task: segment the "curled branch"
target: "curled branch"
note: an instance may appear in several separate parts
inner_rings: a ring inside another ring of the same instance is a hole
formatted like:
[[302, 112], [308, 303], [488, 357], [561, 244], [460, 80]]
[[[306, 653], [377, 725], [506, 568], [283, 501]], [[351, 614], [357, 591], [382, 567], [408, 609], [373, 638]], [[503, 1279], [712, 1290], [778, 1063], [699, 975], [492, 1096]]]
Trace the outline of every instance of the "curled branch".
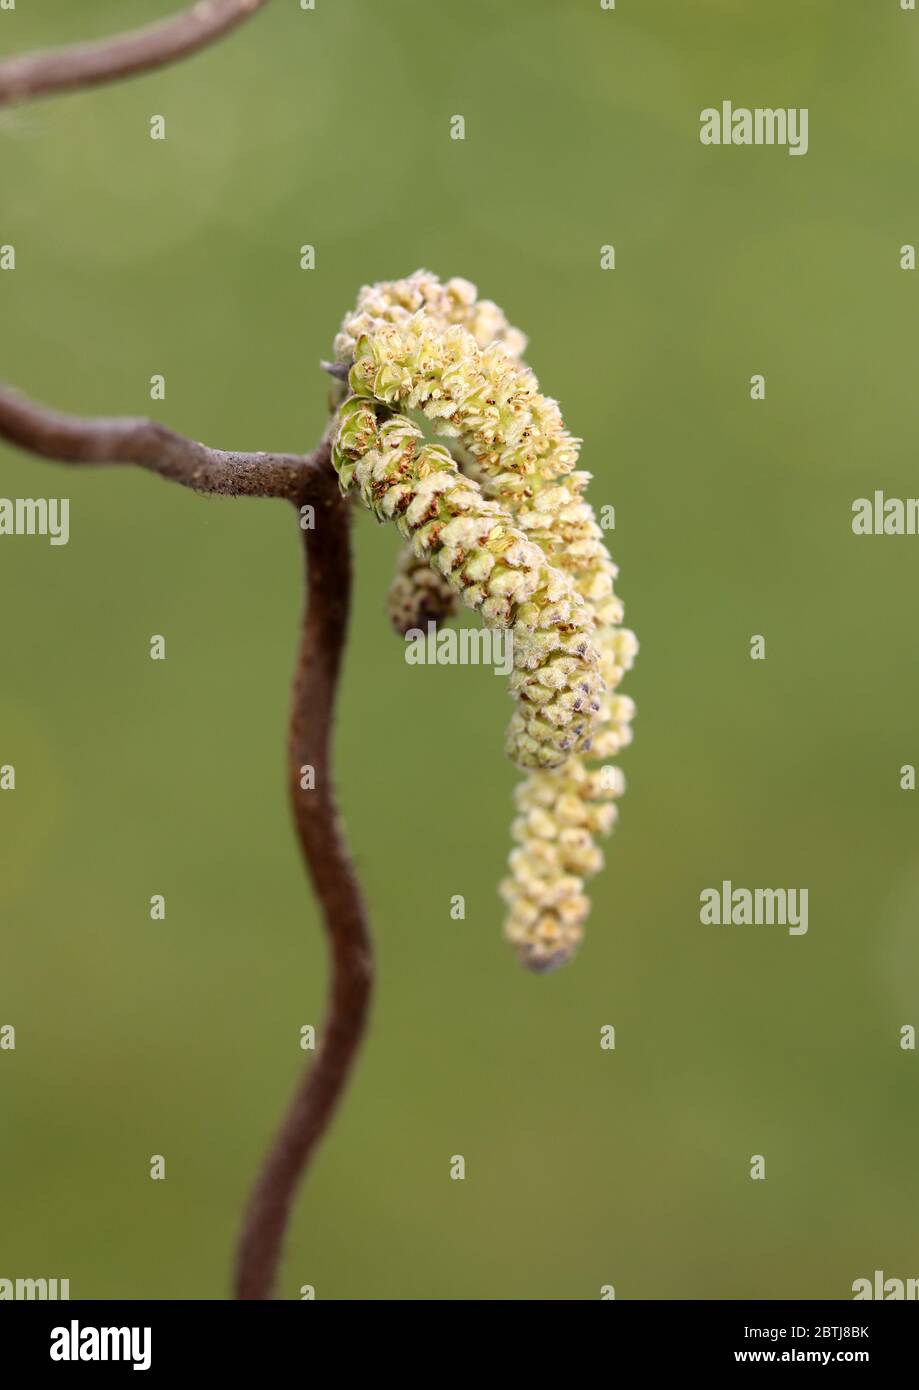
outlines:
[[[211, 449], [143, 418], [74, 418], [34, 404], [0, 385], [0, 437], [36, 454], [71, 464], [133, 463], [197, 491], [230, 495], [283, 497], [299, 508], [307, 502], [315, 506], [314, 526], [304, 530], [307, 599], [294, 678], [288, 741], [289, 787], [298, 839], [321, 909], [330, 949], [331, 975], [328, 1010], [316, 1059], [298, 1087], [250, 1195], [236, 1258], [235, 1294], [242, 1300], [270, 1299], [291, 1206], [310, 1159], [334, 1115], [360, 1046], [368, 1015], [372, 978], [371, 945], [365, 907], [340, 827], [333, 786], [331, 745], [334, 704], [348, 624], [351, 584], [349, 509], [331, 465], [328, 436], [310, 455], [244, 454]], [[302, 790], [303, 768], [313, 768], [314, 788]]]
[[[82, 418], [51, 411], [0, 385], [0, 438], [40, 456], [71, 464], [132, 463], [199, 492], [238, 496], [282, 497], [299, 507], [308, 502], [316, 504], [316, 524], [303, 532], [306, 558], [307, 600], [295, 675], [288, 744], [289, 781], [297, 836], [322, 910], [331, 956], [330, 1001], [317, 1057], [299, 1085], [250, 1196], [237, 1254], [235, 1292], [239, 1299], [268, 1299], [274, 1287], [283, 1238], [296, 1190], [342, 1096], [365, 1031], [372, 984], [371, 942], [364, 904], [339, 823], [332, 782], [331, 737], [334, 704], [347, 627], [351, 582], [349, 511], [331, 467], [328, 437], [309, 455], [228, 452], [209, 448], [148, 419]], [[144, 72], [190, 55], [225, 34], [264, 5], [268, 0], [199, 0], [192, 7], [161, 23], [99, 42], [24, 55], [0, 63], [0, 106], [38, 95], [86, 87]], [[308, 764], [315, 770], [315, 787], [307, 792], [301, 789], [301, 769]]]
[[37, 455], [64, 463], [106, 465], [132, 463], [199, 492], [235, 496], [281, 497], [290, 500], [298, 499], [310, 482], [326, 471], [331, 476], [327, 445], [306, 455], [238, 452], [213, 449], [185, 437], [156, 422], [141, 418], [121, 417], [80, 417], [60, 413], [32, 402], [6, 386], [0, 385], [0, 437]]
[[[341, 832], [331, 776], [331, 739], [335, 694], [347, 632], [351, 583], [349, 509], [331, 472], [325, 476], [314, 529], [304, 531], [307, 577], [307, 600], [295, 672], [288, 744], [289, 789], [299, 841], [320, 906], [330, 949], [332, 973], [328, 1009], [316, 1058], [297, 1088], [250, 1195], [237, 1252], [234, 1297], [244, 1300], [270, 1299], [292, 1203], [311, 1158], [337, 1108], [361, 1044], [368, 1015], [372, 982], [371, 944], [365, 906]], [[312, 790], [301, 789], [304, 767], [313, 768], [316, 782]]]
[[163, 21], [99, 41], [25, 54], [0, 63], [0, 106], [40, 95], [92, 86], [145, 72], [191, 55], [224, 35], [255, 13], [268, 0], [199, 0], [189, 8]]

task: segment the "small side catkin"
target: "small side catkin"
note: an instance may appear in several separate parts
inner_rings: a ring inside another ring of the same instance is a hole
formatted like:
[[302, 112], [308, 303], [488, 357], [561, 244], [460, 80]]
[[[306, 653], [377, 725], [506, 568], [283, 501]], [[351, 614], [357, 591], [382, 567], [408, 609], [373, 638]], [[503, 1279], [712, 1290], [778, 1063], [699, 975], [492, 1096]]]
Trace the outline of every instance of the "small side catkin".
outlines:
[[428, 563], [427, 559], [416, 555], [411, 545], [405, 544], [400, 551], [395, 574], [387, 595], [387, 609], [393, 629], [402, 638], [412, 629], [426, 630], [429, 622], [439, 626], [453, 617], [458, 608], [458, 598], [454, 589], [443, 576]]

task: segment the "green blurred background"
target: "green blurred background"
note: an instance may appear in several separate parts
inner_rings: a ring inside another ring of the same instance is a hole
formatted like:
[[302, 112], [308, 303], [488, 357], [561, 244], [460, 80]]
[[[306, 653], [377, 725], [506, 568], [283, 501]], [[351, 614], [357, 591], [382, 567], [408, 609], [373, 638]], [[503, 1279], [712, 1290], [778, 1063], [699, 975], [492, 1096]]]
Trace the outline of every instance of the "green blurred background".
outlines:
[[[557, 975], [528, 976], [502, 941], [499, 900], [515, 773], [502, 757], [505, 685], [484, 668], [408, 668], [381, 611], [397, 538], [356, 517], [357, 591], [338, 730], [339, 793], [378, 939], [379, 983], [371, 1038], [346, 1104], [297, 1204], [280, 1293], [344, 1299], [595, 1299], [609, 1282], [619, 1298], [848, 1298], [856, 1276], [919, 1274], [919, 1061], [899, 1048], [899, 1028], [919, 1022], [917, 794], [899, 790], [899, 766], [918, 761], [917, 538], [854, 538], [850, 503], [874, 490], [916, 495], [916, 276], [898, 269], [900, 244], [919, 241], [919, 19], [892, 0], [647, 0], [431, 4], [416, 0], [277, 0], [213, 50], [143, 79], [0, 112], [0, 242], [16, 245], [16, 272], [0, 274], [0, 376], [61, 409], [149, 414], [217, 446], [306, 450], [323, 428], [327, 381], [316, 368], [361, 283], [426, 268], [470, 278], [530, 334], [529, 360], [584, 444], [596, 504], [614, 503], [620, 587], [643, 650], [625, 688], [639, 704], [625, 799], [580, 956]], [[302, 1065], [300, 1026], [320, 1022], [327, 967], [318, 921], [294, 847], [284, 788], [284, 727], [300, 597], [297, 531], [282, 504], [202, 499], [136, 471], [71, 471], [0, 449], [0, 495], [71, 497], [71, 544], [2, 540], [0, 762], [16, 764], [17, 790], [0, 795], [0, 1022], [17, 1026], [17, 1050], [0, 1053], [0, 1276], [70, 1277], [73, 1298], [222, 1298], [244, 1193]], [[103, 35], [175, 9], [147, 0], [22, 0], [0, 18], [0, 53]], [[701, 147], [698, 112], [720, 103], [810, 108], [810, 153]], [[810, 931], [699, 925], [699, 891], [725, 877], [740, 885], [809, 887]], [[167, 895], [167, 921], [148, 920], [150, 894]], [[167, 636], [167, 661], [149, 661], [150, 634]], [[166, 374], [166, 401], [148, 400], [151, 374]], [[167, 1181], [149, 1180], [150, 1155], [166, 1156]], [[750, 1181], [750, 1155], [766, 1156], [767, 1181]], [[766, 401], [749, 400], [753, 372], [767, 376]], [[466, 142], [449, 140], [450, 115], [466, 117]], [[317, 269], [299, 270], [301, 244], [316, 245]], [[448, 1180], [454, 1153], [466, 1156], [466, 1182]], [[750, 661], [753, 633], [767, 637], [767, 660]], [[616, 245], [617, 269], [600, 271], [602, 244]], [[450, 920], [453, 893], [466, 895], [466, 921]], [[166, 141], [148, 138], [153, 114], [166, 116]], [[605, 1023], [616, 1026], [616, 1051], [598, 1046]]]

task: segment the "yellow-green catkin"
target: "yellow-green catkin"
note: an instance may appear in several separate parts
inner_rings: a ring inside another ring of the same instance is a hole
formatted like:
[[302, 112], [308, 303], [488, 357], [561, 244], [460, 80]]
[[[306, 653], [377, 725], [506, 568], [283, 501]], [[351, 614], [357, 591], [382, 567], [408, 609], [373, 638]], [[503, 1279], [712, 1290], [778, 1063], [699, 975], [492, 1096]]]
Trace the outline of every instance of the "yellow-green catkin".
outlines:
[[363, 363], [352, 375], [352, 386], [393, 408], [423, 411], [436, 431], [453, 439], [458, 463], [487, 500], [498, 504], [518, 531], [539, 547], [554, 570], [564, 573], [590, 613], [589, 629], [601, 679], [594, 702], [592, 733], [559, 762], [538, 761], [517, 791], [510, 874], [500, 888], [509, 908], [506, 933], [521, 960], [533, 970], [547, 970], [568, 960], [580, 942], [589, 906], [583, 882], [602, 867], [603, 856], [595, 840], [610, 831], [618, 814], [614, 802], [625, 788], [621, 771], [607, 762], [631, 741], [632, 700], [617, 691], [623, 676], [631, 667], [638, 647], [634, 634], [622, 627], [623, 609], [613, 587], [617, 572], [585, 492], [591, 474], [576, 470], [579, 444], [564, 428], [556, 402], [541, 395], [533, 373], [518, 361], [526, 340], [490, 301], [476, 302], [474, 287], [463, 281], [440, 282], [424, 271], [405, 280], [366, 288], [335, 343], [339, 359]]
[[[569, 471], [577, 446], [564, 429], [557, 403], [541, 395], [532, 373], [518, 365], [499, 343], [483, 350], [460, 325], [439, 331], [421, 310], [397, 326], [389, 323], [356, 341], [349, 382], [353, 391], [389, 409], [425, 414], [435, 432], [457, 439], [481, 476], [487, 479], [519, 478], [538, 468], [550, 478]], [[564, 752], [587, 751], [601, 685], [592, 670], [586, 674], [560, 660], [548, 660], [554, 647], [547, 633], [530, 634], [519, 624], [514, 630], [516, 670], [510, 685], [520, 702], [508, 735], [507, 751], [521, 767], [557, 767]], [[549, 610], [540, 617], [539, 627], [594, 625], [591, 612], [573, 583], [561, 589], [554, 583], [565, 612]], [[588, 643], [590, 666], [596, 654]]]
[[[516, 799], [520, 814], [511, 830], [517, 845], [510, 857], [510, 875], [501, 890], [509, 909], [505, 932], [524, 963], [537, 971], [552, 968], [569, 959], [580, 943], [589, 906], [582, 882], [600, 870], [604, 860], [595, 838], [609, 833], [617, 819], [614, 799], [622, 794], [625, 785], [620, 769], [608, 763], [592, 770], [585, 756], [575, 755], [549, 777], [535, 773], [518, 788]], [[594, 612], [593, 642], [599, 653], [603, 689], [589, 759], [614, 759], [630, 742], [634, 703], [617, 691], [624, 674], [631, 669], [639, 647], [633, 632], [622, 627], [623, 607], [613, 588], [617, 572], [592, 509], [582, 494], [590, 475], [576, 472], [557, 484], [534, 477], [532, 489], [509, 507], [518, 525], [538, 542], [555, 565], [567, 572]]]
[[476, 286], [467, 280], [455, 277], [444, 283], [431, 273], [422, 269], [402, 280], [366, 285], [360, 289], [355, 309], [346, 316], [334, 343], [336, 359], [341, 362], [353, 361], [356, 342], [363, 335], [373, 333], [384, 324], [399, 325], [421, 310], [425, 313], [436, 331], [459, 325], [470, 333], [480, 348], [500, 341], [511, 357], [520, 357], [526, 345], [525, 336], [510, 324], [496, 304], [487, 300], [478, 300]]
[[[469, 331], [480, 348], [499, 341], [512, 356], [520, 356], [527, 342], [522, 332], [510, 325], [499, 307], [489, 300], [478, 300], [476, 286], [457, 276], [444, 283], [423, 268], [405, 279], [363, 286], [355, 307], [344, 320], [335, 341], [336, 360], [351, 363], [358, 337], [375, 331], [386, 323], [401, 323], [422, 309], [438, 332], [457, 324]], [[457, 597], [446, 581], [407, 545], [401, 549], [387, 599], [387, 609], [393, 628], [401, 634], [432, 621], [438, 626], [453, 616], [457, 606]], [[338, 401], [347, 393], [342, 388]]]
[[485, 499], [478, 484], [462, 476], [452, 455], [442, 446], [426, 443], [421, 429], [406, 416], [394, 415], [363, 385], [366, 372], [362, 357], [351, 372], [351, 386], [361, 386], [366, 394], [352, 396], [341, 406], [332, 457], [344, 491], [354, 489], [379, 519], [393, 521], [419, 557], [427, 560], [449, 583], [464, 603], [478, 611], [488, 627], [509, 629], [513, 638], [514, 668], [509, 685], [519, 704], [508, 735], [508, 752], [523, 767], [558, 766], [568, 754], [588, 745], [592, 720], [599, 711], [598, 657], [587, 634], [592, 625], [591, 612], [568, 578], [547, 562], [544, 552], [511, 524], [507, 511], [497, 502]]

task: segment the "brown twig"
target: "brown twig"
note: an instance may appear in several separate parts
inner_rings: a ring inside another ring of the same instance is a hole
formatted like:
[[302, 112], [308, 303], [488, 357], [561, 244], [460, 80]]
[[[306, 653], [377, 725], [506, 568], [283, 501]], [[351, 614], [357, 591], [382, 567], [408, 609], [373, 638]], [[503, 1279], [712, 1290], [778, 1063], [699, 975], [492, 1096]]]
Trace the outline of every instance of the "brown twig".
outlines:
[[[308, 502], [314, 506], [313, 526], [301, 529], [305, 547], [307, 599], [295, 672], [288, 742], [289, 787], [298, 839], [321, 908], [331, 956], [330, 1000], [317, 1056], [298, 1087], [250, 1195], [237, 1253], [235, 1297], [248, 1300], [271, 1298], [291, 1206], [310, 1159], [334, 1115], [362, 1041], [368, 1014], [372, 982], [371, 942], [364, 903], [340, 828], [333, 787], [331, 743], [335, 698], [347, 632], [351, 585], [349, 510], [331, 466], [329, 436], [309, 455], [240, 454], [210, 449], [148, 420], [74, 417], [50, 412], [0, 385], [0, 437], [39, 455], [68, 463], [134, 463], [196, 490], [220, 494], [284, 497], [299, 509]], [[313, 769], [313, 788], [305, 791], [300, 784], [306, 767]]]
[[268, 0], [199, 0], [195, 4], [170, 18], [139, 29], [98, 41], [24, 54], [0, 63], [0, 105], [54, 92], [83, 88], [138, 74], [189, 56], [233, 29], [265, 4]]
[[[317, 1056], [299, 1085], [251, 1192], [237, 1253], [235, 1297], [245, 1300], [270, 1299], [295, 1192], [340, 1100], [364, 1034], [372, 986], [371, 944], [365, 908], [350, 858], [341, 835], [331, 773], [331, 734], [336, 687], [347, 633], [351, 580], [348, 507], [334, 481], [317, 512], [315, 529], [304, 531], [307, 577], [307, 602], [295, 672], [288, 745], [289, 788], [299, 840], [323, 915], [331, 956], [330, 1000]], [[313, 768], [315, 785], [310, 791], [301, 788], [304, 767]]]
[[132, 463], [199, 492], [238, 496], [282, 497], [291, 500], [300, 497], [309, 478], [321, 471], [331, 472], [327, 452], [304, 455], [235, 452], [214, 449], [184, 437], [154, 421], [138, 418], [90, 418], [65, 415], [36, 404], [0, 383], [0, 436], [28, 451], [53, 460], [75, 464], [117, 464]]
[[[251, 1193], [237, 1253], [235, 1291], [239, 1299], [268, 1299], [274, 1287], [284, 1234], [297, 1188], [342, 1096], [365, 1031], [372, 984], [371, 946], [365, 908], [338, 821], [331, 771], [331, 737], [336, 689], [346, 637], [351, 581], [349, 515], [330, 464], [328, 437], [309, 455], [241, 453], [211, 449], [149, 420], [124, 418], [87, 419], [53, 412], [0, 385], [0, 437], [35, 454], [70, 464], [133, 463], [202, 493], [285, 498], [299, 508], [310, 502], [317, 508], [313, 527], [303, 530], [307, 578], [307, 598], [294, 682], [288, 745], [290, 789], [298, 838], [321, 908], [331, 956], [330, 1000], [318, 1054], [297, 1089]], [[100, 42], [20, 56], [0, 63], [0, 105], [47, 93], [85, 87], [146, 71], [186, 56], [215, 40], [260, 8], [268, 0], [202, 0], [169, 20]], [[301, 789], [301, 768], [314, 769], [314, 789]]]
[[349, 378], [350, 370], [349, 364], [341, 362], [333, 362], [322, 360], [319, 365], [321, 369], [338, 380], [343, 382], [347, 382]]

